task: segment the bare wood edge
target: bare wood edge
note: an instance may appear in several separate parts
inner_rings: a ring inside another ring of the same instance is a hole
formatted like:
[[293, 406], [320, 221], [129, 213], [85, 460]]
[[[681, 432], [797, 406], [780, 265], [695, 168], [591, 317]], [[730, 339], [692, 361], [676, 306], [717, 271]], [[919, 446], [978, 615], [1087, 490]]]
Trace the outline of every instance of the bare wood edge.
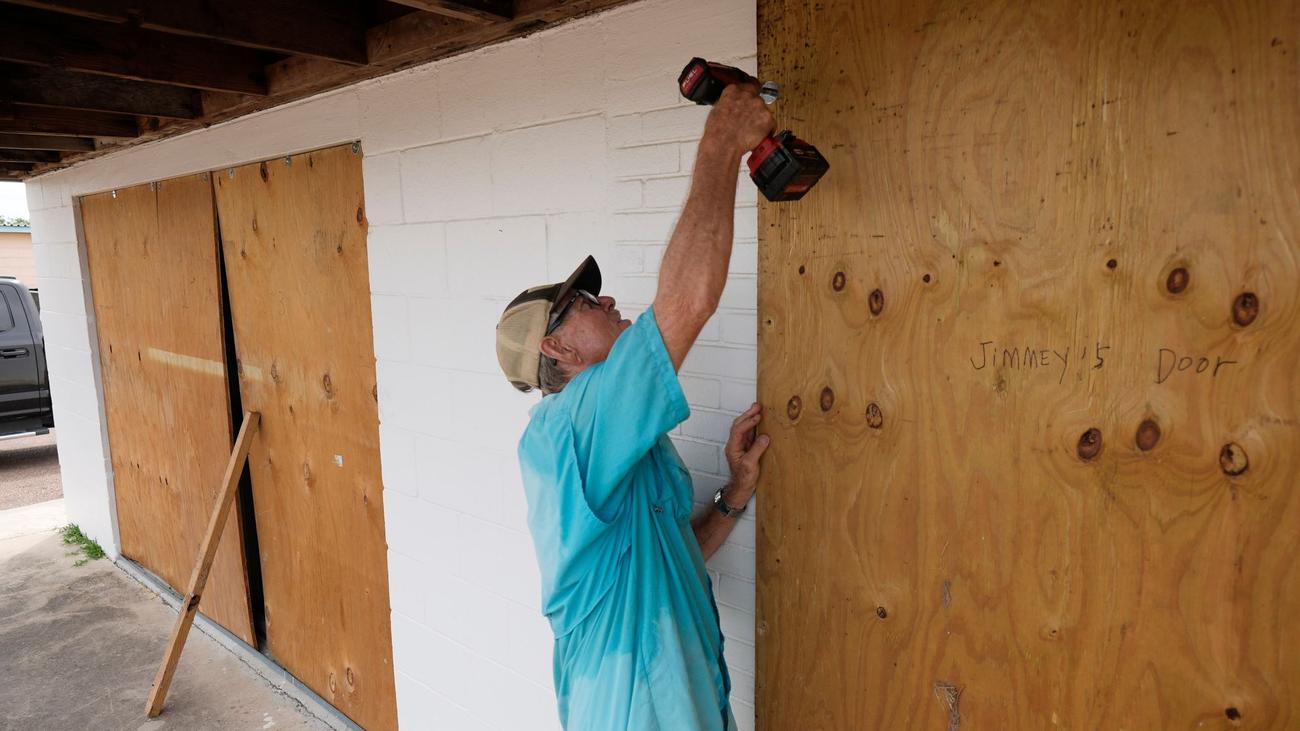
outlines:
[[478, 4], [448, 0], [389, 0], [392, 2], [420, 10], [481, 24], [488, 24], [505, 20], [509, 20], [511, 16], [508, 10], [491, 10], [486, 8], [486, 2]]
[[191, 575], [185, 597], [180, 606], [177, 620], [154, 681], [146, 707], [147, 716], [151, 718], [159, 715], [193, 621], [217, 550], [220, 539], [236, 495], [239, 481], [251, 444], [252, 435], [260, 427], [260, 414], [256, 412], [245, 412], [243, 422], [233, 447], [223, 480], [223, 484], [202, 542], [198, 560]]
[[161, 122], [156, 128], [143, 130], [139, 136], [104, 145], [95, 150], [65, 155], [62, 162], [38, 165], [20, 179], [27, 179], [140, 145], [193, 131], [370, 79], [476, 50], [491, 44], [524, 36], [630, 3], [636, 0], [518, 0], [515, 15], [511, 20], [484, 26], [433, 14], [413, 13], [367, 30], [367, 42], [372, 58], [370, 65], [356, 67], [315, 58], [294, 56], [268, 67], [268, 81], [272, 80], [270, 94], [266, 97], [226, 92], [201, 91], [204, 116], [196, 119]]

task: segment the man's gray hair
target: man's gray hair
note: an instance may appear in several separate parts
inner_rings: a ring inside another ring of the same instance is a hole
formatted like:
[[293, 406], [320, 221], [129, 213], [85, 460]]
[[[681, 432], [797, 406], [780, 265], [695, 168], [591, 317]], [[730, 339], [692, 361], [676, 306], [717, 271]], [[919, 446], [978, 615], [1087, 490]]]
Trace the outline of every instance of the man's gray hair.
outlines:
[[539, 383], [543, 394], [551, 394], [561, 392], [569, 380], [569, 376], [556, 359], [542, 355], [540, 359], [539, 376]]

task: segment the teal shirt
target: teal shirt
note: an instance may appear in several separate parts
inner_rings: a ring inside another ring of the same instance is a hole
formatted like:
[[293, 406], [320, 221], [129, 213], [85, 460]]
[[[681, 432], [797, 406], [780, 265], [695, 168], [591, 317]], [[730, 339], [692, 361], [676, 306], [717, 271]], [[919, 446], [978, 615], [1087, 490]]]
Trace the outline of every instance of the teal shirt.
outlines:
[[689, 474], [666, 434], [690, 413], [651, 309], [617, 339], [607, 359], [581, 372], [559, 393], [544, 397], [534, 409], [518, 449], [529, 508], [529, 523], [541, 569], [543, 610], [555, 632], [554, 679], [561, 721], [569, 731], [711, 731], [736, 728], [728, 703], [730, 681], [723, 656], [723, 643], [710, 580], [690, 522], [693, 494]]

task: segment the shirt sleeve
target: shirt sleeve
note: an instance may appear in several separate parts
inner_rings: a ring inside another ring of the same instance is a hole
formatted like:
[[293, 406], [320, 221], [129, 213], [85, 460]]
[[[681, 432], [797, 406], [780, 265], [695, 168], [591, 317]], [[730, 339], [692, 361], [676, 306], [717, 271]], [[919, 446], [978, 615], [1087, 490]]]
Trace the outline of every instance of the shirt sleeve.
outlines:
[[564, 389], [571, 401], [571, 417], [574, 428], [574, 446], [588, 505], [598, 518], [607, 522], [613, 520], [626, 497], [627, 477], [637, 462], [645, 456], [662, 435], [686, 419], [690, 411], [651, 307], [617, 339], [607, 359], [587, 369]]

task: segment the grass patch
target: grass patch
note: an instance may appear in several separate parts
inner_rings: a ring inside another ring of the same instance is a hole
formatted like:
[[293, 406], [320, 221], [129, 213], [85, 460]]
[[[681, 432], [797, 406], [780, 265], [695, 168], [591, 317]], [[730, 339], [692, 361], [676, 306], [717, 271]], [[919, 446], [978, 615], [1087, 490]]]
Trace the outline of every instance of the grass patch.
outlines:
[[71, 556], [81, 554], [82, 558], [77, 561], [74, 566], [81, 566], [92, 560], [103, 558], [105, 554], [101, 546], [95, 541], [87, 537], [76, 524], [68, 524], [60, 529], [63, 543], [76, 548], [67, 555]]

